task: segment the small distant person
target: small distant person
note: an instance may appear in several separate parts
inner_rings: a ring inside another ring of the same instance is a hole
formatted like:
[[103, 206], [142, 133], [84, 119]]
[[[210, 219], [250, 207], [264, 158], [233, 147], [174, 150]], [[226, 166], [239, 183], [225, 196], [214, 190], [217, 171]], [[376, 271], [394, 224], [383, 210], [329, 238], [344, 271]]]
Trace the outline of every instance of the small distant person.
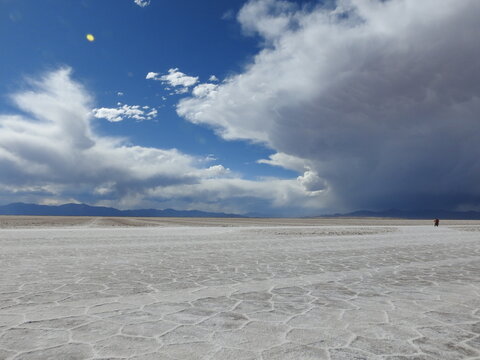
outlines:
[[434, 227], [438, 227], [439, 225], [439, 220], [437, 217], [434, 221]]

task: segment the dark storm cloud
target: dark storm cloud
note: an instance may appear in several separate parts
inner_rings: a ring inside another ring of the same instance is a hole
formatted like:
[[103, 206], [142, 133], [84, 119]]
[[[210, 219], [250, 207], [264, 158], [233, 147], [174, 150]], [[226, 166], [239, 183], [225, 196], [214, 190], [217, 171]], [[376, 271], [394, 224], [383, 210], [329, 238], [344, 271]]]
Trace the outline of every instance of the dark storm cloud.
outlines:
[[247, 3], [237, 18], [249, 33], [255, 32], [264, 37], [265, 46], [243, 73], [230, 77], [206, 97], [185, 99], [178, 104], [178, 113], [193, 122], [213, 125], [225, 139], [246, 139], [264, 143], [277, 151], [279, 156], [266, 162], [292, 169], [289, 159], [295, 159], [297, 171], [299, 160], [310, 177], [317, 176], [307, 184], [319, 184], [318, 189], [327, 188], [318, 199], [319, 206], [339, 209], [376, 208], [474, 208], [480, 206], [480, 61], [479, 32], [480, 2], [473, 0], [392, 0], [388, 1], [364, 0], [338, 1], [336, 8], [296, 9], [284, 1], [257, 0]]

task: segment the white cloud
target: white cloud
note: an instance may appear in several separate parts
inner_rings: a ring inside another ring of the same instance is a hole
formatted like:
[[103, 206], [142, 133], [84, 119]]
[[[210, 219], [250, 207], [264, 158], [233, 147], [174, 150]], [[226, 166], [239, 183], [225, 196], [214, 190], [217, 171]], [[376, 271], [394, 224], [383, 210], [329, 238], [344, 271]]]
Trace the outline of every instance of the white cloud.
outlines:
[[146, 118], [148, 119], [152, 119], [156, 117], [158, 115], [158, 111], [156, 109], [152, 108], [146, 113]]
[[92, 110], [94, 117], [98, 118], [102, 118], [107, 120], [111, 122], [118, 122], [122, 121], [126, 119], [134, 119], [138, 121], [149, 120], [153, 120], [157, 115], [157, 110], [148, 106], [130, 105], [119, 103], [117, 108], [96, 108]]
[[180, 72], [178, 68], [172, 68], [168, 70], [168, 73], [163, 75], [159, 73], [151, 72], [147, 73], [146, 79], [156, 80], [168, 85], [165, 89], [170, 91], [171, 87], [175, 88], [173, 94], [184, 94], [188, 92], [190, 87], [191, 87], [198, 83], [199, 79], [198, 77], [189, 76], [181, 72]]
[[215, 75], [211, 75], [209, 78], [209, 81], [212, 82], [218, 82], [219, 80]]
[[255, 1], [249, 1], [240, 11], [237, 18], [246, 34], [250, 34], [257, 33], [267, 40], [273, 40], [282, 36], [291, 29], [292, 25], [297, 22], [297, 18], [301, 18], [303, 14], [295, 12], [296, 8], [293, 2], [278, 0], [259, 0]]
[[269, 159], [262, 159], [257, 161], [258, 163], [271, 165], [272, 166], [277, 166], [296, 171], [302, 173], [309, 167], [306, 163], [305, 159], [304, 159], [283, 153], [276, 153], [269, 156]]
[[230, 169], [226, 168], [222, 165], [215, 165], [206, 169], [205, 173], [210, 175], [207, 177], [212, 177], [212, 178], [226, 175], [231, 173]]
[[314, 171], [307, 170], [303, 175], [298, 177], [297, 179], [299, 182], [305, 189], [306, 190], [310, 192], [315, 192], [323, 190], [326, 188], [324, 180], [319, 177]]
[[[174, 91], [170, 93], [170, 95], [174, 95], [175, 94], [179, 95], [181, 94], [185, 94], [189, 92], [189, 88], [185, 87], [182, 87], [174, 89]], [[169, 88], [168, 90], [170, 90]]]
[[200, 84], [195, 87], [192, 91], [192, 94], [196, 97], [205, 97], [213, 94], [218, 86], [219, 85], [207, 83], [203, 83], [205, 84]]
[[122, 96], [125, 94], [123, 92], [119, 91], [118, 93], [117, 91], [117, 96]]
[[146, 79], [151, 79], [158, 80], [158, 78], [160, 74], [158, 73], [152, 72], [148, 72], [146, 76]]
[[168, 74], [162, 76], [158, 79], [160, 80], [167, 83], [172, 86], [177, 87], [177, 86], [188, 87], [195, 85], [198, 81], [198, 77], [195, 77], [189, 76], [181, 72], [180, 72], [178, 68], [174, 68], [176, 69], [169, 69]]
[[322, 199], [338, 209], [377, 208], [393, 207], [406, 208], [452, 208], [480, 203], [480, 160], [478, 156], [480, 143], [480, 62], [480, 47], [476, 46], [480, 29], [480, 2], [476, 0], [421, 0], [351, 0], [337, 1], [337, 8], [318, 7], [308, 10], [298, 8], [286, 1], [256, 0], [248, 2], [237, 16], [246, 32], [259, 34], [263, 39], [264, 47], [242, 73], [227, 78], [208, 97], [192, 97], [179, 101], [177, 113], [194, 123], [213, 125], [224, 139], [244, 139], [266, 144], [277, 152], [303, 161], [303, 167], [322, 179], [328, 190], [321, 194]]
[[150, 0], [134, 0], [135, 4], [136, 4], [141, 7], [145, 7], [149, 5], [150, 5]]
[[[83, 202], [115, 206], [122, 208], [141, 207], [192, 209], [233, 212], [248, 212], [254, 209], [260, 213], [283, 214], [296, 212], [302, 215], [306, 208], [312, 209], [314, 203], [309, 193], [295, 179], [289, 180], [266, 179], [258, 181], [243, 180], [222, 165], [211, 163], [216, 161], [212, 156], [202, 157], [187, 155], [175, 149], [161, 149], [130, 144], [127, 139], [108, 137], [97, 134], [91, 124], [94, 113], [114, 119], [126, 116], [156, 116], [156, 109], [119, 104], [114, 112], [98, 109], [91, 111], [93, 99], [82, 85], [72, 79], [71, 69], [64, 68], [48, 73], [38, 80], [32, 80], [28, 89], [13, 95], [12, 100], [19, 109], [18, 114], [0, 115], [0, 194], [3, 202], [21, 201], [42, 203], [69, 202]], [[288, 203], [288, 207], [281, 209]]]

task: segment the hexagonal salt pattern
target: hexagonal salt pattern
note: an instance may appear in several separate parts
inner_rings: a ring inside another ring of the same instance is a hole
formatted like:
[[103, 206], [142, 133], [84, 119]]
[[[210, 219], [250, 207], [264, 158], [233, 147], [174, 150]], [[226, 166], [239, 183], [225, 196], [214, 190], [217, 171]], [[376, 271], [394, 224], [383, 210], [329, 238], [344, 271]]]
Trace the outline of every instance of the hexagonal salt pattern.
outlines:
[[301, 226], [213, 227], [104, 228], [75, 227], [67, 228], [0, 229], [0, 359], [88, 359], [183, 360], [187, 359], [234, 360], [326, 359], [331, 360], [389, 360], [480, 359], [480, 240], [478, 227], [376, 226]]

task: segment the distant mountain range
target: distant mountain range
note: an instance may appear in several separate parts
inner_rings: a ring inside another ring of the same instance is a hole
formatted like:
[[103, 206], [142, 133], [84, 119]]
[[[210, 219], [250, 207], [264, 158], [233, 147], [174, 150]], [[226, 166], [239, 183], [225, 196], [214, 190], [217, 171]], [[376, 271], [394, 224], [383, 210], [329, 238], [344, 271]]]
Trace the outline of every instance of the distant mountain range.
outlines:
[[[265, 217], [265, 215], [255, 214], [249, 214], [245, 216], [234, 214], [209, 212], [205, 212], [196, 210], [181, 210], [167, 209], [163, 210], [153, 209], [121, 210], [109, 207], [93, 206], [82, 204], [71, 203], [57, 206], [22, 203], [12, 203], [0, 207], [0, 215], [20, 215], [43, 216], [91, 216], [114, 217], [208, 217], [231, 218], [260, 217]], [[437, 218], [441, 219], [464, 220], [480, 220], [480, 212], [472, 211], [461, 212], [457, 211], [439, 210], [403, 210], [391, 209], [382, 211], [373, 211], [363, 210], [347, 213], [339, 213], [319, 216], [323, 218], [356, 217], [377, 218], [425, 219], [432, 219]]]
[[344, 214], [325, 215], [321, 217], [367, 217], [390, 218], [413, 219], [432, 219], [437, 218], [441, 219], [462, 220], [480, 220], [480, 212], [474, 211], [464, 211], [466, 212], [457, 211], [425, 209], [423, 210], [407, 210], [389, 209], [391, 210], [377, 211], [372, 211], [362, 210]]
[[12, 203], [0, 207], [0, 215], [20, 215], [43, 216], [92, 216], [115, 217], [213, 217], [230, 218], [234, 217], [238, 218], [243, 216], [232, 214], [208, 212], [193, 210], [184, 211], [169, 209], [162, 210], [152, 209], [124, 210], [119, 210], [111, 207], [91, 206], [84, 204], [79, 204], [71, 203], [57, 206], [20, 203]]

